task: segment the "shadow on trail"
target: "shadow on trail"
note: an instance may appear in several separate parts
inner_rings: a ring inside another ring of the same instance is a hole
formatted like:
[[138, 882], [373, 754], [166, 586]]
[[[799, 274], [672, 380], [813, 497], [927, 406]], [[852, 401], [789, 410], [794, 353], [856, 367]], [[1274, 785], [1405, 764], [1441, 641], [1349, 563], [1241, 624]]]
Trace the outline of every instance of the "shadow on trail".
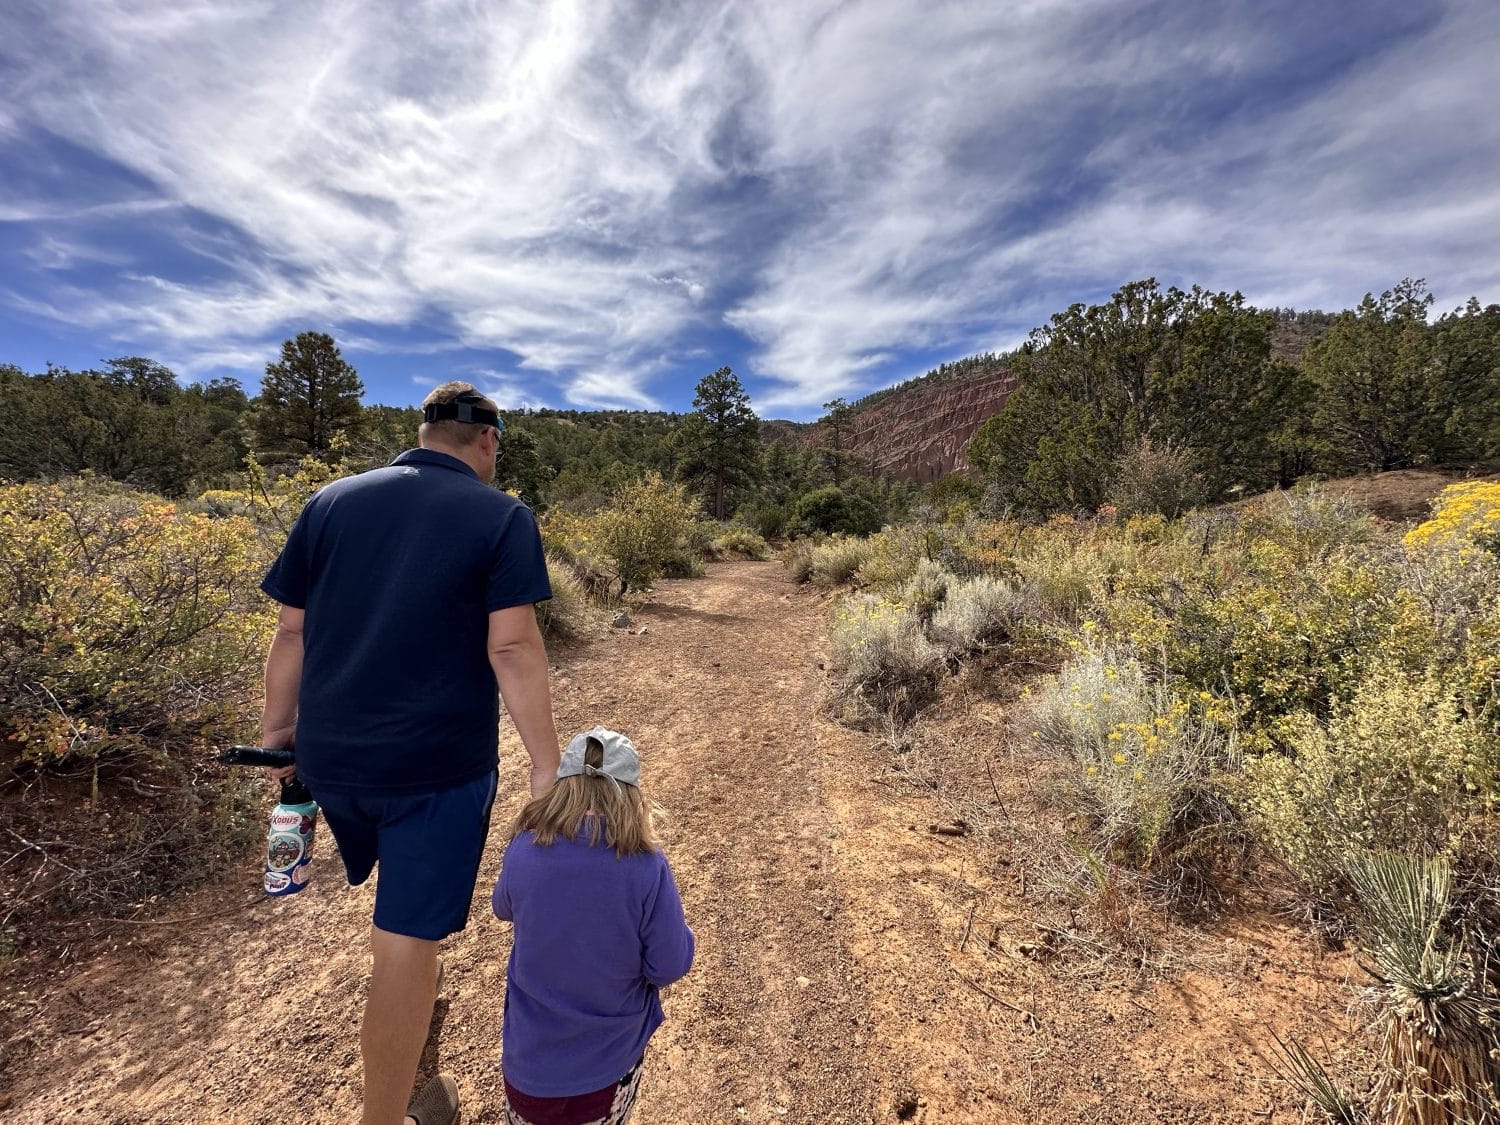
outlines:
[[743, 624], [747, 619], [741, 615], [710, 612], [689, 607], [668, 605], [653, 603], [642, 607], [636, 615], [643, 619], [648, 618], [683, 619], [715, 624]]
[[414, 1088], [420, 1088], [422, 1084], [437, 1074], [441, 1070], [442, 1054], [442, 1033], [450, 1008], [450, 1000], [445, 996], [440, 996], [435, 1003], [426, 1041], [418, 1067], [418, 1077]]

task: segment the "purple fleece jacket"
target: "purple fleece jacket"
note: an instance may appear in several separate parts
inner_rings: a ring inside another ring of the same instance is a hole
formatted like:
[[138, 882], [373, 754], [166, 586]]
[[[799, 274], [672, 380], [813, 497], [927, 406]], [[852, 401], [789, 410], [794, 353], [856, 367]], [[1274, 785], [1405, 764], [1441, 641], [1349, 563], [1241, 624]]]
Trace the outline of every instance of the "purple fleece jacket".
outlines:
[[669, 865], [660, 852], [619, 858], [601, 839], [597, 846], [559, 836], [551, 846], [538, 846], [529, 831], [509, 843], [492, 897], [495, 916], [514, 923], [514, 940], [509, 962], [503, 1026], [503, 1072], [518, 1091], [537, 1097], [561, 1097], [595, 1091], [618, 1081], [643, 1054], [648, 1039], [664, 1019], [657, 991], [685, 975], [692, 964], [695, 945]]

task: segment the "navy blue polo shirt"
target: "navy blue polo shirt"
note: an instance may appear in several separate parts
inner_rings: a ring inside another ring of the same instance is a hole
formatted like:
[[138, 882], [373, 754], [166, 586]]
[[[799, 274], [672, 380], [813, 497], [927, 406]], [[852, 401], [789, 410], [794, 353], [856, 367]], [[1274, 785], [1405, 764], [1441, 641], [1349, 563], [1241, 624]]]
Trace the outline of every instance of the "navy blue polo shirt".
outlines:
[[354, 793], [415, 793], [435, 791], [475, 780], [496, 766], [498, 741], [498, 690], [487, 652], [488, 613], [552, 597], [540, 537], [532, 512], [514, 497], [485, 485], [468, 465], [442, 452], [421, 449], [404, 452], [388, 466], [333, 482], [310, 498], [261, 588], [283, 605], [305, 609], [303, 662], [296, 733], [297, 770], [314, 791]]

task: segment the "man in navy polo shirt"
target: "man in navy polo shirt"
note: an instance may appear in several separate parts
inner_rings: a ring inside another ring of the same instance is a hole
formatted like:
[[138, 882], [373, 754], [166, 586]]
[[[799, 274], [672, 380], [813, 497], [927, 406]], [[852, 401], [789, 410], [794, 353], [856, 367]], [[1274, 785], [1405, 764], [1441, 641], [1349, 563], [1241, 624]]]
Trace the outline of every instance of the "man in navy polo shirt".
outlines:
[[[496, 406], [467, 383], [446, 383], [426, 398], [418, 448], [402, 454], [388, 466], [334, 482], [311, 497], [261, 587], [282, 606], [267, 663], [261, 742], [268, 747], [296, 746], [296, 773], [314, 794], [339, 845], [351, 884], [362, 883], [380, 862], [372, 931], [373, 967], [361, 1037], [365, 1073], [363, 1125], [395, 1125], [403, 1119], [436, 997], [436, 942], [465, 927], [497, 783], [498, 689], [531, 761], [531, 794], [550, 788], [560, 761], [544, 649], [533, 606], [551, 595], [540, 537], [530, 509], [492, 486], [500, 422]], [[453, 1081], [443, 1076], [423, 1091], [424, 1125], [439, 1125], [458, 1111]]]

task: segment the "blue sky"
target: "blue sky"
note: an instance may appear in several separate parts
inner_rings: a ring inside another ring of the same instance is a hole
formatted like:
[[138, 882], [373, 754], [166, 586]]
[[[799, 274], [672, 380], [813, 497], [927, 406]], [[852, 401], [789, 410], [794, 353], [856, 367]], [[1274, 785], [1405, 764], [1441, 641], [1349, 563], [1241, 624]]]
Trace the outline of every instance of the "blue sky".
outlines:
[[1255, 304], [1342, 308], [1407, 276], [1427, 277], [1441, 311], [1472, 295], [1500, 302], [1500, 5], [1491, 0], [1214, 3], [1059, 0], [783, 0], [473, 3], [468, 0], [9, 0], [0, 18], [0, 362], [86, 366], [120, 354], [152, 355], [190, 380], [234, 374], [253, 392], [283, 338], [306, 329], [333, 332], [376, 402], [415, 403], [431, 380], [470, 377], [508, 405], [689, 408], [695, 380], [724, 363], [735, 367], [762, 415], [810, 419], [833, 396], [854, 397], [967, 353], [1012, 347], [1053, 312], [1140, 277], [1242, 291]]

